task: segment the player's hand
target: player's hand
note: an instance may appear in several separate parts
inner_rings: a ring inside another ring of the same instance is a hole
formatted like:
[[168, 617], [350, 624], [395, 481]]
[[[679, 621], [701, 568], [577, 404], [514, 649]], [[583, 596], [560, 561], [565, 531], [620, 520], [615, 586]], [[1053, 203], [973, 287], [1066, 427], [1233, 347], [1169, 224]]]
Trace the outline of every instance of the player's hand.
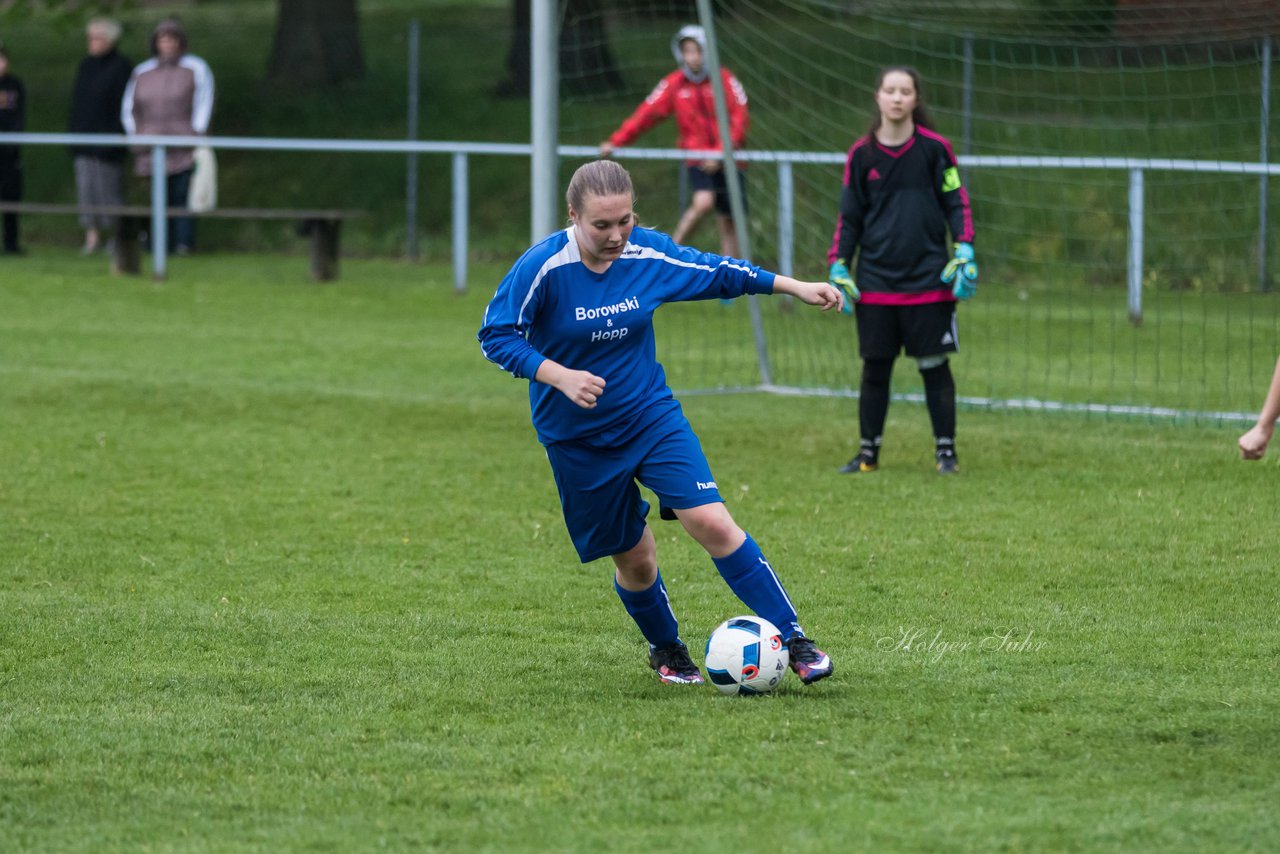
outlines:
[[841, 308], [842, 313], [850, 314], [853, 310], [852, 304], [860, 299], [860, 292], [855, 283], [845, 262], [837, 259], [829, 268], [828, 282], [842, 292], [844, 299]]
[[723, 165], [721, 161], [717, 159], [706, 159], [702, 161], [701, 167], [706, 174], [713, 175], [721, 171]]
[[843, 293], [837, 288], [826, 282], [797, 282], [797, 287], [792, 291], [793, 295], [807, 304], [819, 307], [824, 311], [841, 308], [844, 303]]
[[1256, 426], [1238, 438], [1238, 444], [1243, 460], [1259, 460], [1263, 458], [1271, 436], [1262, 426]]
[[843, 294], [839, 289], [827, 282], [813, 282], [801, 281], [789, 276], [777, 274], [773, 284], [773, 293], [792, 296], [807, 304], [819, 307], [824, 311], [840, 308], [844, 302]]
[[607, 140], [599, 144], [599, 157], [602, 159], [607, 159], [611, 157], [614, 151], [614, 146]]
[[955, 254], [945, 267], [940, 276], [941, 282], [952, 284], [952, 293], [958, 300], [968, 300], [975, 294], [977, 285], [978, 269], [974, 259], [973, 246], [969, 243], [955, 243]]
[[596, 407], [598, 399], [603, 393], [606, 384], [605, 380], [587, 371], [570, 370], [566, 369], [561, 378], [557, 381], [556, 386], [562, 393], [578, 406], [585, 409], [591, 409]]

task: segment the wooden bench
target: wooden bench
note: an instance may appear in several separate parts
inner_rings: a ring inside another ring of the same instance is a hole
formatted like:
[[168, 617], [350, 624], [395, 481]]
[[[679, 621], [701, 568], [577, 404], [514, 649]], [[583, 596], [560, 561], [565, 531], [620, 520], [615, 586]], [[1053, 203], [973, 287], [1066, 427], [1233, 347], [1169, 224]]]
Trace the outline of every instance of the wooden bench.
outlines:
[[[317, 281], [335, 280], [338, 275], [340, 226], [344, 220], [365, 216], [363, 211], [328, 209], [221, 208], [204, 212], [193, 212], [184, 208], [167, 208], [167, 217], [292, 221], [300, 223], [304, 232], [310, 239], [310, 270], [312, 278]], [[114, 273], [135, 275], [141, 273], [139, 235], [150, 227], [151, 207], [137, 205], [80, 207], [74, 204], [0, 202], [0, 213], [74, 215], [89, 213], [117, 218], [119, 224], [113, 246], [112, 269]]]

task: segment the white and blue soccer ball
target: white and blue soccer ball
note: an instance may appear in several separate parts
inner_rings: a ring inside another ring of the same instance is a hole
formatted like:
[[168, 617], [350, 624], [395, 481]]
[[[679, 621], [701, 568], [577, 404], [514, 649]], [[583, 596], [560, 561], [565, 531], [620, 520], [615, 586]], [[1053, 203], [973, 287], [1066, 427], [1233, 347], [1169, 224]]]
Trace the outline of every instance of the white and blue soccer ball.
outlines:
[[755, 616], [738, 616], [730, 619], [719, 625], [709, 637], [706, 650], [705, 667], [710, 680], [723, 694], [760, 694], [769, 692], [780, 684], [788, 671], [789, 653], [777, 628], [770, 622]]

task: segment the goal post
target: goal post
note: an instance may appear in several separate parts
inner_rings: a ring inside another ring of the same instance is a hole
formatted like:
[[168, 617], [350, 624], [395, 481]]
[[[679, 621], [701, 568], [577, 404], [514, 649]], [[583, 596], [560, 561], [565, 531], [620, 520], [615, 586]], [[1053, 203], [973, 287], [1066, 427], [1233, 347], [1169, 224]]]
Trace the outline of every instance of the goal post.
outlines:
[[[726, 181], [731, 213], [742, 258], [749, 260], [752, 256], [751, 250], [750, 233], [741, 184], [736, 179], [737, 168], [728, 114], [727, 99], [720, 66], [715, 23], [710, 0], [697, 0], [698, 19], [706, 34], [706, 55], [704, 59], [714, 95], [716, 119], [721, 145], [721, 169]], [[773, 380], [759, 302], [755, 295], [748, 295], [747, 300], [761, 384], [771, 385]]]
[[531, 66], [530, 70], [531, 132], [531, 242], [539, 241], [555, 230], [558, 190], [558, 154], [559, 116], [558, 91], [560, 82], [558, 60], [559, 0], [531, 0]]
[[[1182, 30], [1121, 20], [1120, 7], [1141, 6], [1165, 19], [1186, 4], [1061, 0], [1050, 17], [1039, 0], [976, 0], [961, 11], [942, 0], [868, 0], [855, 4], [817, 0], [717, 0], [712, 6], [716, 57], [742, 81], [749, 97], [747, 237], [753, 262], [803, 278], [825, 278], [825, 257], [837, 211], [844, 153], [873, 117], [872, 85], [881, 66], [904, 63], [920, 70], [926, 103], [940, 132], [953, 142], [972, 201], [983, 277], [977, 297], [960, 308], [961, 353], [955, 359], [959, 388], [973, 406], [1221, 420], [1253, 409], [1280, 347], [1280, 312], [1274, 284], [1280, 265], [1276, 240], [1267, 238], [1280, 182], [1266, 180], [1278, 162], [1268, 2], [1240, 0], [1216, 31], [1200, 20]], [[856, 338], [850, 318], [780, 310], [782, 300], [761, 299], [759, 331], [767, 348], [769, 375], [759, 371], [750, 312], [745, 305], [691, 304], [665, 307], [659, 315], [661, 355], [674, 386], [688, 390], [758, 388], [851, 396], [859, 380]], [[598, 92], [565, 81], [561, 88], [560, 143], [578, 152], [593, 151], [674, 66], [670, 38], [683, 25], [697, 22], [697, 0], [642, 0], [632, 4], [595, 4], [624, 89]], [[617, 155], [636, 177], [640, 221], [670, 232], [679, 217], [679, 161], [634, 156], [675, 147], [669, 120]], [[918, 395], [919, 380], [906, 364], [893, 388]], [[705, 224], [688, 242], [715, 252], [716, 232]], [[754, 159], [780, 151], [797, 157]], [[1156, 168], [1174, 160], [1189, 167]]]

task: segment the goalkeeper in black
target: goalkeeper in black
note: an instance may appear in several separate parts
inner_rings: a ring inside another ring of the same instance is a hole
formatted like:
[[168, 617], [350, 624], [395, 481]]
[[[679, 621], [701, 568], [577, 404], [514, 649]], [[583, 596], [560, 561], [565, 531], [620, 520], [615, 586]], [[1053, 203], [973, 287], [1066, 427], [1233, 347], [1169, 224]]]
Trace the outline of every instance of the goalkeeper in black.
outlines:
[[[882, 71], [874, 93], [878, 112], [868, 133], [855, 142], [848, 153], [838, 219], [829, 256], [829, 281], [846, 292], [846, 306], [854, 306], [863, 369], [859, 397], [860, 445], [858, 452], [840, 471], [847, 474], [876, 471], [890, 398], [890, 382], [895, 358], [903, 351], [917, 361], [935, 437], [936, 471], [949, 475], [959, 470], [955, 444], [956, 393], [947, 355], [958, 350], [955, 304], [974, 295], [978, 273], [973, 254], [973, 226], [970, 206], [950, 143], [932, 129], [920, 95], [919, 76], [914, 69], [897, 65]], [[856, 251], [856, 276], [849, 272]]]

